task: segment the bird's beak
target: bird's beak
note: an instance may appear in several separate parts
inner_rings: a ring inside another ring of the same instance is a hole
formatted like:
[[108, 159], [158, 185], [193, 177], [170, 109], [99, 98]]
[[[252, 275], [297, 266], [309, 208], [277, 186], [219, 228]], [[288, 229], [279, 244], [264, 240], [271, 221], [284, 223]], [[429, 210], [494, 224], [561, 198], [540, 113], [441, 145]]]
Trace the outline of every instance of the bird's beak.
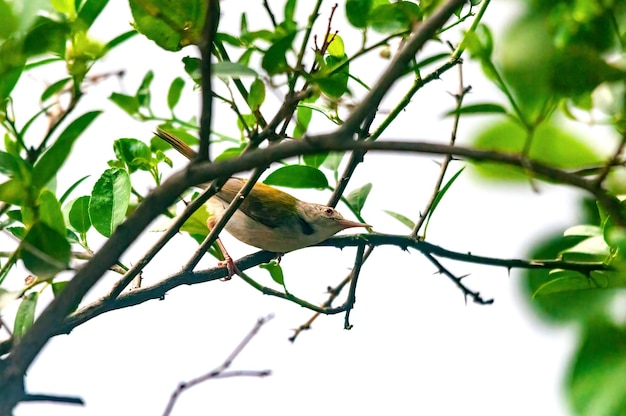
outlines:
[[338, 221], [339, 225], [341, 225], [342, 229], [352, 228], [357, 227], [363, 227], [368, 228], [372, 227], [371, 225], [358, 222], [345, 219], [340, 219], [342, 220]]

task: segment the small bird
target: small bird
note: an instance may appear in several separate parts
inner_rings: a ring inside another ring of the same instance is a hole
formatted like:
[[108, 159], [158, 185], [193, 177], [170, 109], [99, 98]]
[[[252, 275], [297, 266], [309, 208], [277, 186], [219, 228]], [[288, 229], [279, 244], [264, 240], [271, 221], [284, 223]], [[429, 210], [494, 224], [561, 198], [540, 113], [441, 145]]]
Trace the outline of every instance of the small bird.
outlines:
[[[225, 225], [225, 229], [238, 240], [260, 249], [281, 254], [315, 244], [325, 240], [342, 230], [355, 227], [371, 227], [370, 225], [346, 219], [332, 207], [301, 201], [287, 193], [261, 183], [256, 183], [234, 214]], [[210, 215], [207, 224], [209, 229], [213, 228], [247, 180], [242, 178], [230, 177], [217, 193], [205, 204]], [[156, 135], [190, 160], [197, 156], [196, 152], [175, 136], [161, 129], [157, 129]], [[222, 251], [225, 259], [220, 265], [227, 265], [229, 280], [238, 270], [218, 237], [216, 241]], [[204, 188], [209, 186], [205, 183]]]

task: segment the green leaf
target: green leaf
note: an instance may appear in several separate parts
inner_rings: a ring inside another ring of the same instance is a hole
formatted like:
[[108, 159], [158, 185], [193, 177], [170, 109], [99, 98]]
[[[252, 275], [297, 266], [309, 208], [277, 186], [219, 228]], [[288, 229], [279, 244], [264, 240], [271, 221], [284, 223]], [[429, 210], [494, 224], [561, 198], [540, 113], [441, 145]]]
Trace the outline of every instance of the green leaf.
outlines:
[[488, 103], [484, 103], [480, 104], [476, 104], [464, 106], [459, 109], [451, 110], [445, 113], [445, 116], [450, 116], [462, 114], [506, 114], [507, 112], [505, 108], [498, 104]]
[[347, 84], [349, 77], [349, 65], [348, 63], [335, 70], [338, 66], [347, 61], [347, 56], [337, 57], [329, 55], [325, 59], [325, 69], [315, 74], [314, 79], [324, 93], [334, 98], [339, 98], [348, 91]]
[[328, 182], [326, 176], [318, 169], [309, 166], [297, 165], [289, 165], [278, 169], [271, 173], [263, 182], [268, 185], [288, 187], [293, 188], [307, 188], [324, 189], [328, 188]]
[[61, 235], [65, 234], [66, 229], [61, 206], [54, 193], [48, 190], [43, 190], [39, 196], [37, 203], [38, 205], [39, 219], [56, 231]]
[[78, 20], [84, 25], [80, 28], [83, 30], [90, 28], [96, 19], [100, 14], [109, 1], [107, 0], [87, 0], [83, 2], [82, 6], [79, 11], [78, 16]]
[[69, 263], [71, 254], [70, 245], [65, 236], [65, 232], [60, 234], [48, 225], [41, 221], [37, 221], [30, 227], [25, 236], [21, 245], [19, 254], [26, 268], [35, 275], [42, 278], [49, 278], [66, 269]]
[[24, 205], [28, 199], [28, 190], [21, 181], [14, 179], [10, 179], [0, 185], [0, 201], [6, 202], [13, 205]]
[[119, 35], [112, 39], [103, 46], [102, 53], [102, 57], [111, 50], [116, 47], [128, 40], [137, 35], [137, 31], [131, 30], [126, 32]]
[[154, 79], [154, 73], [150, 69], [145, 75], [135, 95], [140, 107], [150, 109], [151, 97], [151, 93], [150, 88], [152, 83]]
[[139, 113], [140, 104], [136, 97], [119, 93], [113, 92], [109, 97], [110, 100], [128, 114], [133, 116]]
[[62, 196], [59, 200], [59, 202], [63, 204], [75, 189], [85, 180], [90, 177], [90, 175], [86, 175], [79, 179], [75, 182], [64, 192]]
[[333, 34], [328, 36], [330, 42], [327, 48], [327, 53], [336, 58], [341, 58], [345, 56], [345, 49], [343, 39], [337, 34]]
[[172, 82], [168, 91], [167, 100], [168, 108], [173, 111], [174, 107], [178, 104], [185, 84], [185, 82], [181, 77], [176, 77]]
[[626, 371], [626, 330], [621, 326], [617, 326], [604, 320], [596, 320], [587, 324], [581, 337], [580, 344], [575, 354], [566, 385], [566, 389], [574, 414], [582, 416], [606, 416], [621, 415], [626, 407], [626, 393], [622, 385], [623, 375]]
[[332, 171], [336, 172], [338, 169], [345, 154], [344, 152], [330, 152], [323, 164], [323, 166]]
[[69, 282], [67, 281], [56, 281], [51, 284], [54, 296], [57, 297], [60, 292], [66, 287]]
[[50, 85], [42, 94], [40, 99], [42, 103], [60, 92], [71, 82], [72, 78], [64, 78]]
[[212, 65], [212, 75], [222, 77], [237, 79], [247, 77], [258, 77], [258, 74], [252, 69], [240, 63], [236, 62], [231, 62], [225, 61], [223, 62], [217, 62]]
[[328, 153], [319, 153], [315, 154], [307, 155], [303, 156], [303, 160], [306, 165], [311, 167], [318, 168], [322, 165], [328, 156]]
[[9, 38], [0, 45], [0, 103], [10, 96], [11, 93], [22, 73], [27, 58], [23, 51], [22, 42], [13, 38]]
[[5, 1], [0, 1], [0, 39], [8, 39], [12, 34], [18, 30], [19, 22], [17, 18], [14, 13], [13, 9], [12, 4]]
[[15, 317], [13, 334], [17, 339], [21, 338], [32, 325], [34, 323], [35, 313], [39, 292], [36, 291], [25, 294], [19, 306]]
[[607, 259], [610, 253], [610, 249], [605, 241], [603, 236], [595, 236], [586, 238], [575, 245], [566, 249], [561, 252], [562, 259], [566, 261], [581, 262], [602, 262]]
[[148, 145], [139, 140], [131, 138], [123, 138], [114, 141], [114, 151], [117, 158], [125, 163], [131, 173], [137, 170], [149, 170], [152, 153]]
[[257, 111], [264, 102], [266, 93], [264, 84], [262, 80], [257, 77], [251, 84], [249, 93], [247, 98], [247, 102], [249, 107], [252, 111]]
[[287, 72], [289, 69], [286, 56], [287, 52], [291, 47], [296, 34], [294, 31], [284, 37], [275, 41], [267, 50], [263, 56], [262, 63], [262, 68], [270, 75], [274, 75], [280, 73]]
[[357, 28], [364, 28], [367, 26], [368, 20], [372, 6], [373, 0], [346, 0], [345, 5], [345, 11], [347, 19], [351, 25]]
[[135, 28], [140, 32], [163, 48], [170, 51], [177, 51], [188, 45], [195, 44], [200, 40], [206, 12], [207, 2], [203, 0], [183, 0], [174, 2], [167, 0], [130, 0], [131, 11], [134, 19]]
[[207, 221], [209, 217], [208, 211], [204, 208], [200, 208], [193, 213], [185, 222], [180, 228], [180, 232], [186, 232], [190, 234], [200, 235], [204, 236], [208, 235], [208, 231]]
[[[530, 159], [545, 163], [557, 168], [572, 169], [584, 167], [601, 163], [601, 159], [591, 147], [580, 137], [548, 122], [543, 122], [536, 128], [530, 148], [529, 155]], [[509, 120], [493, 124], [472, 140], [477, 149], [493, 150], [505, 153], [519, 154], [523, 151], [527, 138], [527, 132], [515, 122]], [[474, 165], [477, 171], [481, 176], [498, 180], [520, 181], [527, 182], [528, 173], [520, 168], [494, 163], [485, 163], [479, 162]]]
[[422, 14], [419, 8], [415, 3], [407, 2], [400, 2], [396, 3], [384, 4], [373, 9], [369, 17], [369, 25], [376, 31], [380, 33], [396, 33], [405, 31], [410, 29], [414, 23], [421, 20]]
[[96, 183], [93, 188], [89, 205], [89, 213], [92, 224], [97, 231], [106, 237], [110, 237], [114, 230], [125, 218], [129, 202], [131, 188], [129, 175], [125, 170], [112, 168], [105, 171]]
[[215, 158], [215, 162], [219, 162], [225, 160], [239, 156], [247, 146], [243, 145], [241, 146], [228, 148]]
[[99, 111], [93, 111], [84, 114], [75, 120], [63, 131], [55, 142], [41, 157], [34, 166], [32, 176], [33, 185], [39, 189], [44, 187], [56, 174], [67, 158], [75, 141], [82, 135], [85, 130], [101, 112]]
[[433, 215], [438, 205], [446, 193], [450, 188], [466, 167], [462, 167], [452, 176], [440, 190], [438, 190], [430, 210], [428, 213], [428, 217], [424, 229], [423, 234], [426, 235], [426, 230]]
[[361, 187], [351, 192], [347, 195], [346, 199], [348, 203], [355, 211], [360, 216], [361, 211], [372, 188], [372, 183], [367, 183]]
[[89, 214], [90, 196], [81, 196], [74, 201], [71, 206], [68, 216], [69, 222], [71, 226], [76, 232], [81, 233], [85, 233], [89, 230], [91, 226], [91, 222]]
[[[554, 290], [546, 285], [552, 280], [564, 277], [563, 282], [557, 282], [555, 288], [571, 286], [584, 283], [573, 276], [564, 276], [541, 269], [532, 269], [524, 272], [524, 291], [531, 306], [546, 319], [557, 322], [584, 321], [606, 313], [606, 307], [610, 304], [614, 291], [600, 290], [576, 290], [572, 291]], [[534, 245], [531, 253], [525, 257], [533, 259], [558, 259], [561, 252], [570, 247], [574, 246], [581, 241], [582, 237], [574, 236], [563, 237], [562, 233], [558, 232], [550, 237]], [[585, 278], [586, 288], [591, 288], [590, 281]]]
[[296, 115], [296, 125], [294, 126], [293, 135], [294, 138], [299, 138], [304, 136], [308, 129], [308, 127], [312, 118], [313, 111], [312, 108], [298, 104]]
[[403, 215], [393, 211], [387, 210], [383, 210], [383, 212], [384, 212], [393, 218], [397, 220], [411, 230], [415, 227], [415, 223], [407, 217]]
[[273, 260], [268, 263], [260, 264], [259, 267], [268, 271], [272, 279], [277, 283], [284, 287], [286, 294], [288, 292], [285, 286], [284, 279], [284, 275], [281, 267], [276, 260]]
[[284, 11], [284, 20], [287, 21], [294, 21], [294, 18], [296, 6], [296, 0], [288, 0], [285, 2]]

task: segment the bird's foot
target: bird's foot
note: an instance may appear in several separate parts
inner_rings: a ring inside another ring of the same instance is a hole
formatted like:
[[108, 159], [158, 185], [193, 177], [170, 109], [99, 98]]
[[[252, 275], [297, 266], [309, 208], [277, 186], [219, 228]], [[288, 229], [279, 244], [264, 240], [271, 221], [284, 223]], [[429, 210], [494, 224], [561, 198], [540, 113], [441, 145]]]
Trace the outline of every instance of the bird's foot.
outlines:
[[233, 260], [230, 256], [225, 256], [224, 260], [218, 262], [218, 267], [226, 266], [228, 273], [227, 277], [220, 279], [223, 281], [227, 281], [232, 279], [233, 275], [237, 274], [241, 274], [240, 270], [237, 267]]

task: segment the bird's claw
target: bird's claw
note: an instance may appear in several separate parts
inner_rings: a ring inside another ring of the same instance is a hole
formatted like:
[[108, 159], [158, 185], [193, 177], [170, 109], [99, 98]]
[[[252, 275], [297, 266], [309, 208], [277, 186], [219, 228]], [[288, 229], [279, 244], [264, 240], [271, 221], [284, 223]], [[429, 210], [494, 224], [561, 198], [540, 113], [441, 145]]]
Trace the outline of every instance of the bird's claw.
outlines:
[[230, 256], [225, 256], [225, 258], [223, 261], [219, 261], [218, 264], [219, 267], [226, 266], [228, 273], [227, 277], [220, 279], [223, 281], [227, 281], [232, 279], [233, 275], [241, 273], [234, 262]]

